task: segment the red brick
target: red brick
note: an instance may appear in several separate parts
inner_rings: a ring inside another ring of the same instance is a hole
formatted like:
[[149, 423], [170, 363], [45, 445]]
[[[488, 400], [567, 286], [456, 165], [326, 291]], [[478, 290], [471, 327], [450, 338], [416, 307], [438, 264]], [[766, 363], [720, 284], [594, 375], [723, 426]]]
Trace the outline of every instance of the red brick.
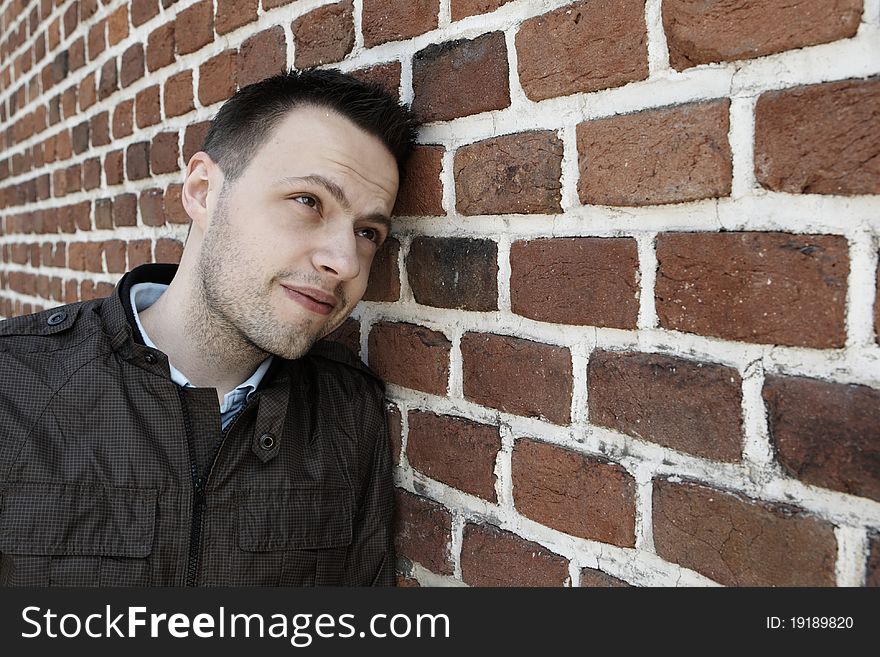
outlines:
[[665, 0], [662, 12], [671, 65], [678, 70], [705, 63], [752, 58], [850, 37], [856, 34], [862, 11], [863, 0], [804, 0], [794, 4], [784, 0], [747, 0], [734, 3], [714, 2], [695, 3], [689, 0]]
[[66, 192], [70, 193], [81, 190], [81, 166], [78, 164], [72, 165], [66, 169], [66, 175], [67, 179], [66, 188]]
[[184, 137], [183, 152], [183, 157], [184, 165], [186, 165], [193, 155], [200, 150], [204, 142], [205, 137], [211, 125], [211, 121], [202, 121], [187, 126]]
[[362, 26], [365, 46], [369, 48], [382, 43], [412, 38], [438, 27], [439, 0], [363, 0]]
[[120, 70], [120, 82], [122, 87], [126, 87], [143, 77], [145, 64], [144, 59], [144, 51], [142, 43], [135, 43], [127, 48], [122, 56]]
[[98, 87], [98, 98], [102, 100], [109, 96], [118, 89], [117, 71], [115, 58], [112, 58], [105, 62], [101, 69]]
[[518, 511], [525, 516], [547, 526], [570, 535], [624, 547], [635, 547], [635, 480], [622, 466], [566, 450], [555, 446], [526, 439], [516, 441], [511, 459], [514, 503]]
[[780, 192], [851, 195], [880, 193], [880, 78], [866, 80], [849, 80], [801, 87], [762, 94], [757, 101], [755, 123], [755, 174], [762, 186]]
[[135, 240], [127, 243], [127, 256], [129, 269], [133, 269], [138, 266], [152, 262], [151, 249], [151, 242], [148, 240]]
[[62, 93], [62, 103], [61, 107], [64, 117], [68, 119], [75, 116], [77, 112], [77, 86], [71, 86]]
[[400, 94], [400, 84], [401, 66], [399, 62], [388, 62], [390, 63], [378, 64], [367, 68], [351, 71], [351, 75], [363, 81], [377, 84], [384, 89], [395, 98], [399, 100]]
[[109, 45], [112, 46], [118, 43], [127, 37], [129, 33], [128, 8], [124, 3], [109, 16], [107, 26], [107, 36]]
[[214, 19], [214, 26], [217, 34], [224, 34], [232, 31], [246, 24], [256, 21], [257, 17], [257, 9], [259, 0], [217, 0], [217, 7]]
[[82, 67], [85, 63], [85, 42], [82, 36], [68, 46], [68, 67], [71, 72], [75, 71]]
[[91, 117], [90, 124], [90, 128], [91, 142], [94, 147], [106, 145], [110, 143], [109, 113], [105, 111]]
[[369, 365], [387, 382], [439, 395], [446, 395], [449, 375], [449, 353], [452, 345], [444, 335], [421, 326], [404, 323], [380, 322], [373, 326], [369, 336]]
[[371, 268], [368, 285], [363, 297], [364, 301], [395, 301], [399, 299], [400, 293], [400, 282], [398, 268], [398, 256], [400, 248], [399, 242], [393, 238], [387, 238], [374, 257]]
[[411, 466], [430, 477], [465, 492], [492, 502], [496, 502], [494, 467], [496, 456], [501, 448], [501, 440], [498, 428], [474, 422], [467, 419], [436, 415], [428, 412], [414, 411], [409, 414], [409, 428], [406, 453]]
[[164, 211], [163, 207], [164, 201], [164, 193], [162, 189], [155, 188], [151, 188], [140, 191], [138, 206], [142, 224], [146, 226], [160, 226], [165, 224]]
[[460, 148], [455, 155], [454, 170], [458, 212], [467, 215], [525, 213], [557, 213], [561, 211], [561, 167], [563, 148], [561, 140], [551, 131], [537, 131], [495, 137]]
[[96, 199], [94, 207], [94, 225], [96, 229], [109, 229], [113, 228], [112, 215], [112, 199]]
[[580, 579], [579, 586], [587, 588], [605, 588], [628, 587], [631, 586], [626, 582], [601, 571], [589, 568], [582, 568], [580, 575]]
[[64, 13], [63, 18], [64, 34], [65, 38], [69, 37], [75, 30], [79, 22], [79, 4], [76, 0], [68, 6]]
[[107, 265], [107, 273], [122, 273], [126, 271], [126, 244], [121, 240], [110, 240], [103, 242], [103, 250]]
[[463, 359], [463, 384], [465, 397], [470, 400], [505, 412], [531, 417], [540, 417], [556, 424], [568, 424], [570, 416], [572, 386], [571, 357], [568, 349], [508, 336], [474, 333], [466, 333], [461, 340], [461, 351]]
[[742, 233], [688, 233], [659, 235], [656, 242], [658, 265], [655, 299], [660, 326], [664, 328], [748, 342], [820, 348], [843, 347], [845, 342], [845, 299], [849, 268], [847, 239], [841, 236], [746, 232]]
[[164, 84], [164, 102], [165, 116], [169, 118], [184, 114], [194, 109], [193, 98], [193, 84], [192, 73], [189, 69], [170, 77]]
[[160, 99], [160, 91], [158, 85], [153, 85], [142, 90], [136, 94], [135, 103], [135, 121], [138, 128], [142, 128], [157, 124], [161, 120]]
[[159, 12], [158, 0], [132, 0], [130, 7], [131, 21], [133, 26], [138, 27], [160, 13]]
[[166, 221], [170, 223], [186, 224], [190, 222], [190, 219], [182, 205], [181, 196], [181, 190], [182, 186], [179, 184], [171, 184], [166, 189], [164, 197], [163, 209]]
[[106, 39], [105, 35], [106, 29], [106, 20], [101, 20], [89, 28], [88, 39], [88, 57], [90, 61], [94, 60], [103, 52], [106, 47]]
[[581, 92], [590, 92], [619, 86], [634, 81], [646, 79], [648, 75], [645, 0], [582, 0], [523, 22], [516, 36], [519, 79], [526, 94], [532, 101]]
[[137, 196], [132, 193], [124, 193], [116, 196], [113, 200], [112, 210], [113, 222], [114, 227], [135, 226], [137, 223]]
[[133, 131], [132, 122], [134, 101], [130, 99], [116, 105], [113, 112], [112, 127], [113, 137], [117, 139], [131, 135]]
[[878, 265], [876, 274], [875, 289], [876, 290], [874, 302], [874, 321], [875, 341], [880, 345], [880, 258], [878, 258]]
[[146, 54], [146, 61], [147, 67], [150, 72], [157, 70], [172, 63], [175, 58], [175, 22], [170, 22], [155, 29], [151, 32], [148, 38]]
[[[513, 242], [510, 252], [510, 282], [511, 308], [514, 313], [540, 321], [563, 324], [598, 326], [635, 329], [639, 309], [638, 264], [637, 245], [632, 238], [591, 238], [556, 238]], [[572, 290], [590, 290], [589, 294], [573, 294]]]
[[469, 16], [481, 14], [489, 13], [510, 2], [510, 0], [451, 0], [451, 12], [452, 20], [456, 21]]
[[492, 586], [529, 587], [565, 586], [569, 583], [568, 561], [539, 544], [525, 540], [516, 535], [489, 525], [479, 525], [468, 523], [464, 528], [461, 560], [462, 580], [471, 586], [486, 587]]
[[213, 4], [211, 0], [203, 0], [183, 9], [178, 13], [175, 23], [176, 50], [177, 54], [185, 54], [197, 51], [214, 40], [213, 14]]
[[341, 61], [354, 47], [353, 0], [345, 0], [336, 4], [323, 6], [308, 13], [295, 20], [291, 26], [294, 39], [294, 67], [301, 69], [328, 63]]
[[236, 50], [227, 50], [201, 64], [200, 68], [198, 96], [201, 104], [205, 106], [211, 105], [217, 102], [225, 101], [233, 95], [236, 89]]
[[283, 27], [275, 26], [246, 39], [239, 50], [237, 80], [239, 86], [244, 86], [285, 71], [287, 66], [286, 57], [286, 43]]
[[880, 390], [861, 385], [835, 383], [806, 378], [767, 375], [762, 393], [768, 409], [768, 424], [777, 459], [786, 473], [808, 484], [880, 501]]
[[71, 136], [73, 152], [76, 154], [80, 154], [89, 148], [89, 121], [84, 121], [71, 128]]
[[452, 518], [450, 512], [439, 504], [396, 488], [395, 547], [397, 554], [417, 563], [436, 573], [450, 575], [453, 571], [450, 551]]
[[123, 151], [118, 150], [107, 153], [104, 158], [104, 168], [106, 184], [113, 185], [121, 183], [123, 179]]
[[[400, 409], [392, 403], [386, 403], [386, 419], [391, 447], [392, 455], [392, 461], [395, 466], [399, 464], [402, 444], [402, 423]], [[353, 322], [359, 327], [359, 323]]]
[[413, 92], [412, 110], [425, 122], [440, 121], [482, 112], [504, 108], [510, 106], [507, 53], [503, 32], [493, 32], [469, 41], [462, 40], [432, 45], [416, 53], [413, 58]]
[[732, 586], [833, 586], [835, 582], [836, 541], [833, 526], [791, 506], [775, 506], [691, 483], [678, 484], [655, 479], [653, 497], [654, 541], [658, 556], [696, 571], [722, 584]]
[[150, 169], [154, 174], [169, 173], [179, 171], [180, 167], [178, 161], [179, 157], [178, 140], [180, 135], [176, 132], [162, 132], [155, 135], [150, 146]]
[[417, 580], [397, 573], [395, 586], [402, 588], [416, 588], [421, 587]]
[[637, 206], [680, 202], [730, 195], [732, 173], [731, 154], [728, 141], [729, 119], [728, 114], [729, 100], [721, 100], [645, 111], [586, 122], [577, 126], [580, 178], [578, 189], [581, 203], [626, 206]]
[[455, 308], [476, 311], [486, 311], [497, 310], [497, 243], [491, 240], [463, 238], [444, 238], [416, 237], [412, 243], [406, 261], [407, 276], [416, 301], [426, 305], [445, 308]]
[[90, 73], [83, 78], [80, 83], [78, 92], [79, 100], [79, 106], [81, 111], [87, 109], [93, 105], [94, 105], [97, 99], [97, 92], [95, 76]]
[[736, 369], [657, 354], [632, 352], [609, 352], [597, 350], [590, 357], [587, 376], [589, 413], [590, 422], [677, 450], [705, 458], [729, 462], [740, 461], [742, 444], [741, 379]]
[[281, 6], [288, 5], [295, 0], [262, 0], [262, 5], [264, 10], [269, 10]]
[[166, 263], [179, 264], [182, 255], [183, 245], [178, 240], [165, 238], [161, 238], [157, 240], [155, 251], [155, 261], [161, 263]]
[[401, 183], [393, 213], [399, 216], [443, 216], [445, 212], [442, 206], [443, 189], [440, 177], [442, 169], [443, 146], [420, 145], [415, 147], [406, 165], [405, 176]]

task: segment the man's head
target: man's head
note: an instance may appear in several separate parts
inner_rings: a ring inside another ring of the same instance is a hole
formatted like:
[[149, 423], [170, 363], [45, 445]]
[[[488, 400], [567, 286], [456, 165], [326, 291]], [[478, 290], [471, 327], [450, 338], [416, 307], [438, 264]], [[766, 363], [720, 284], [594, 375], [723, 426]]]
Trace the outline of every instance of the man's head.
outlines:
[[191, 158], [183, 191], [183, 204], [193, 221], [193, 234], [186, 246], [180, 268], [190, 277], [216, 330], [265, 352], [296, 359], [316, 341], [341, 324], [364, 294], [372, 258], [386, 237], [399, 182], [399, 171], [412, 147], [415, 127], [411, 114], [377, 87], [364, 84], [333, 70], [284, 74], [242, 89], [219, 110], [202, 150]]

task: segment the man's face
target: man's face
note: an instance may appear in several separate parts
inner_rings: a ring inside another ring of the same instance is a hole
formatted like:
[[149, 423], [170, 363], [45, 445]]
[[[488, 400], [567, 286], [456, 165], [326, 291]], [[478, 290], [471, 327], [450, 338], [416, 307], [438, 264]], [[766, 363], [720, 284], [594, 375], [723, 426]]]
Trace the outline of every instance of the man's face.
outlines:
[[280, 122], [235, 183], [225, 182], [205, 230], [198, 268], [206, 305], [214, 320], [263, 351], [293, 359], [305, 353], [313, 343], [341, 324], [364, 294], [374, 254], [388, 234], [388, 220], [397, 194], [398, 178], [395, 158], [377, 138], [368, 134], [347, 119], [330, 110], [308, 106], [295, 108]]

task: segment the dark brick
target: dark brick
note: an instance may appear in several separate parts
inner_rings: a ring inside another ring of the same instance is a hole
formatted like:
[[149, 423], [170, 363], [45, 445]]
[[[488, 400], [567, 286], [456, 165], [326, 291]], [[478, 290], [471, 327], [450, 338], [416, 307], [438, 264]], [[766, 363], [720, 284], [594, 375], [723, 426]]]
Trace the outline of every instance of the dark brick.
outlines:
[[117, 195], [113, 200], [112, 211], [113, 223], [114, 227], [135, 226], [137, 223], [137, 196], [131, 192]]
[[152, 72], [170, 64], [175, 60], [175, 23], [171, 22], [158, 27], [151, 32], [148, 38], [146, 54], [146, 62], [148, 70]]
[[436, 503], [396, 488], [395, 550], [397, 554], [420, 564], [435, 573], [451, 575], [453, 571], [450, 550], [452, 517], [448, 510]]
[[143, 225], [148, 226], [160, 226], [165, 224], [164, 209], [164, 190], [156, 188], [151, 188], [140, 191], [139, 202], [139, 211]]
[[408, 279], [416, 302], [426, 305], [445, 308], [456, 308], [475, 311], [486, 311], [497, 310], [497, 245], [495, 241], [464, 238], [444, 238], [416, 237], [412, 243], [406, 261]]
[[442, 334], [417, 325], [403, 323], [381, 322], [373, 326], [369, 336], [369, 365], [387, 382], [439, 395], [446, 395], [449, 375], [449, 354], [452, 343]]
[[162, 132], [155, 135], [150, 146], [150, 170], [155, 174], [168, 173], [179, 171], [180, 167], [178, 163], [179, 155], [178, 142], [179, 136], [177, 132]]
[[368, 285], [363, 297], [364, 301], [395, 301], [399, 299], [400, 293], [400, 284], [398, 266], [399, 242], [393, 238], [388, 238], [378, 250], [373, 260]]
[[131, 22], [136, 27], [141, 25], [159, 13], [159, 8], [157, 0], [132, 0], [130, 8]]
[[270, 76], [284, 71], [287, 65], [286, 58], [286, 43], [283, 27], [275, 26], [250, 37], [242, 43], [237, 61], [238, 68], [237, 75], [237, 82], [242, 87]]
[[461, 560], [462, 580], [469, 585], [482, 587], [497, 586], [531, 587], [564, 586], [569, 582], [568, 561], [539, 544], [524, 540], [518, 536], [489, 525], [479, 525], [468, 523], [464, 528]]
[[400, 186], [393, 213], [399, 216], [443, 216], [445, 212], [442, 206], [443, 189], [440, 177], [442, 169], [442, 158], [445, 149], [441, 146], [428, 146], [420, 145], [415, 147], [406, 165], [406, 175]]
[[108, 97], [118, 89], [116, 61], [114, 57], [105, 62], [101, 69], [98, 88], [98, 98], [102, 100]]
[[126, 87], [143, 77], [145, 70], [144, 50], [142, 43], [135, 43], [127, 48], [122, 56], [119, 76], [122, 87]]
[[183, 153], [184, 166], [188, 162], [195, 153], [201, 150], [206, 135], [211, 125], [211, 121], [203, 121], [188, 125], [184, 136]]
[[377, 84], [398, 100], [400, 96], [400, 84], [401, 66], [399, 62], [388, 62], [390, 63], [379, 64], [366, 68], [353, 71], [350, 73], [355, 77], [364, 81]]
[[159, 85], [153, 85], [142, 90], [136, 94], [135, 101], [135, 121], [138, 128], [142, 128], [157, 124], [161, 120], [160, 97]]
[[601, 571], [589, 568], [582, 568], [580, 575], [579, 587], [602, 588], [630, 587], [630, 585], [626, 582]]
[[131, 135], [133, 131], [132, 121], [133, 117], [133, 100], [126, 100], [116, 105], [113, 114], [112, 127], [113, 137], [117, 139]]

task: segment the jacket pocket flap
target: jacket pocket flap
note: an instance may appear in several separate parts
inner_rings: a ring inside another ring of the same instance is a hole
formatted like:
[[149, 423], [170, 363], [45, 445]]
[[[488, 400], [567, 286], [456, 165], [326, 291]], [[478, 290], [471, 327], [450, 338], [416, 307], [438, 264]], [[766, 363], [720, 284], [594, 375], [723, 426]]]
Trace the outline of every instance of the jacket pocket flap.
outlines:
[[244, 491], [238, 507], [238, 536], [240, 549], [251, 552], [293, 549], [317, 549], [344, 546], [350, 544], [352, 537], [352, 502], [349, 489], [344, 487], [317, 488], [255, 489]]
[[157, 492], [153, 489], [141, 489], [82, 486], [58, 484], [11, 484], [2, 491], [2, 509], [0, 513], [0, 551], [12, 554], [67, 555], [97, 555], [127, 557], [146, 557], [152, 551], [155, 523]]

